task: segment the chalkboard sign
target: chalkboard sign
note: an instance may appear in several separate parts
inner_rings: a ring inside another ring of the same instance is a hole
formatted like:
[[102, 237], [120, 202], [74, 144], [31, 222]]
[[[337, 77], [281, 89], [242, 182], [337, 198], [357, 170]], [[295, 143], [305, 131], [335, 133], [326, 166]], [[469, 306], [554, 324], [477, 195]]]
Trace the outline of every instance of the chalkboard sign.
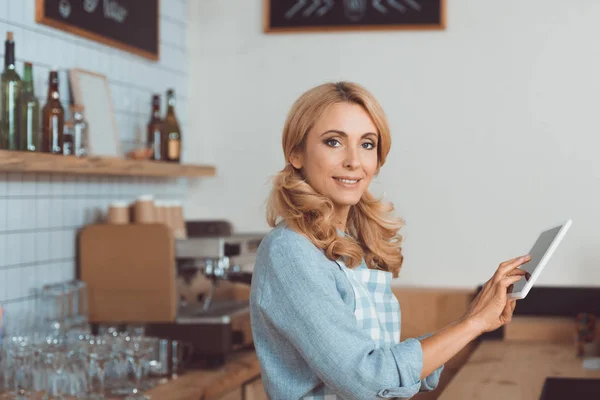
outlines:
[[329, 31], [342, 30], [358, 30], [421, 29], [445, 29], [445, 14], [446, 0], [265, 0], [264, 9], [265, 16], [264, 23], [264, 31], [268, 33], [273, 32]]
[[44, 24], [125, 50], [153, 60], [159, 60], [159, 46], [158, 42], [159, 32], [159, 0], [37, 0], [36, 7], [36, 22]]

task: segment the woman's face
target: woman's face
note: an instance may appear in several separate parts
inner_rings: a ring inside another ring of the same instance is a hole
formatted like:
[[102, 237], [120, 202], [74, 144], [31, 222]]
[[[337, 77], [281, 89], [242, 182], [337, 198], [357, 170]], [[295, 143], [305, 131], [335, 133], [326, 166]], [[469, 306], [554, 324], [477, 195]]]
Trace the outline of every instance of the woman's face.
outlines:
[[335, 104], [328, 109], [315, 124], [313, 128], [307, 135], [304, 151], [292, 156], [292, 165], [298, 169], [302, 169], [303, 176], [313, 189], [332, 200], [337, 207], [337, 211], [342, 213], [339, 217], [345, 222], [350, 206], [357, 204], [367, 189], [378, 168], [378, 139], [377, 130], [368, 113], [358, 104], [344, 102]]

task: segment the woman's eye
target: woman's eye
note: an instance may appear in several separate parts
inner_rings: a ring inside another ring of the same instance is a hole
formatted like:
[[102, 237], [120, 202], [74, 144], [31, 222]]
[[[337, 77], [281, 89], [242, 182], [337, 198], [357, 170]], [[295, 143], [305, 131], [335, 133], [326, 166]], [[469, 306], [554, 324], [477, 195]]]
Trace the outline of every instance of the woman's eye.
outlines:
[[337, 140], [337, 139], [329, 139], [325, 142], [328, 146], [333, 147], [339, 147], [337, 146], [342, 144]]
[[371, 149], [375, 148], [375, 145], [371, 142], [366, 142], [362, 144], [363, 148], [367, 149]]

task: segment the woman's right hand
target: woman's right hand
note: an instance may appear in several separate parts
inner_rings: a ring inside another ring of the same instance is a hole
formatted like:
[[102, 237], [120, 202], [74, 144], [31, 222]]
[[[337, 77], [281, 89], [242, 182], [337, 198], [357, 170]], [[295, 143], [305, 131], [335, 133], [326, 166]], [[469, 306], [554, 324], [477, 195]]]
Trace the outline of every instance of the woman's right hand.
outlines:
[[530, 256], [526, 255], [501, 263], [492, 278], [485, 283], [476, 297], [470, 305], [468, 310], [463, 319], [468, 320], [474, 324], [483, 333], [497, 329], [511, 320], [516, 303], [516, 299], [509, 299], [507, 295], [507, 288], [518, 281], [526, 275], [526, 271], [517, 268], [530, 260]]

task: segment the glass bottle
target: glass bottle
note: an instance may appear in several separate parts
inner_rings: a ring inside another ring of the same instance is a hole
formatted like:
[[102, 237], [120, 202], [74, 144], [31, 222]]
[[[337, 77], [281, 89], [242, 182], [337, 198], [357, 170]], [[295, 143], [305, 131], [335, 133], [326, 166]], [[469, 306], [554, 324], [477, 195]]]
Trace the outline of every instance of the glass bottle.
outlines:
[[1, 75], [1, 90], [0, 99], [1, 103], [2, 137], [0, 141], [0, 148], [10, 150], [20, 150], [21, 147], [19, 141], [21, 133], [20, 124], [21, 126], [21, 99], [22, 83], [20, 78], [16, 71], [15, 62], [15, 44], [12, 32], [7, 32], [5, 43], [5, 62], [4, 69]]
[[63, 134], [64, 124], [64, 110], [60, 102], [60, 97], [58, 87], [59, 83], [57, 71], [50, 71], [47, 101], [43, 109], [42, 126], [42, 151], [57, 154], [62, 154], [63, 144], [64, 138]]
[[64, 122], [63, 137], [63, 155], [74, 155], [74, 122], [71, 120]]
[[175, 97], [173, 88], [167, 91], [167, 104], [168, 106], [162, 130], [163, 136], [162, 140], [163, 144], [163, 150], [164, 160], [171, 162], [180, 162], [181, 156], [181, 131], [175, 113]]
[[152, 96], [152, 105], [151, 116], [147, 126], [147, 148], [153, 151], [150, 156], [150, 159], [158, 161], [163, 159], [161, 132], [163, 122], [160, 116], [160, 96], [156, 94]]
[[84, 118], [84, 107], [81, 105], [71, 105], [71, 111], [73, 118], [73, 144], [74, 154], [78, 157], [83, 157], [87, 155], [88, 141], [88, 128], [87, 122]]
[[20, 149], [24, 151], [39, 151], [41, 144], [40, 117], [40, 107], [39, 102], [35, 95], [32, 70], [32, 64], [27, 61], [24, 65], [24, 75], [22, 85], [22, 95], [21, 99], [22, 103], [21, 116], [22, 120], [21, 125]]

